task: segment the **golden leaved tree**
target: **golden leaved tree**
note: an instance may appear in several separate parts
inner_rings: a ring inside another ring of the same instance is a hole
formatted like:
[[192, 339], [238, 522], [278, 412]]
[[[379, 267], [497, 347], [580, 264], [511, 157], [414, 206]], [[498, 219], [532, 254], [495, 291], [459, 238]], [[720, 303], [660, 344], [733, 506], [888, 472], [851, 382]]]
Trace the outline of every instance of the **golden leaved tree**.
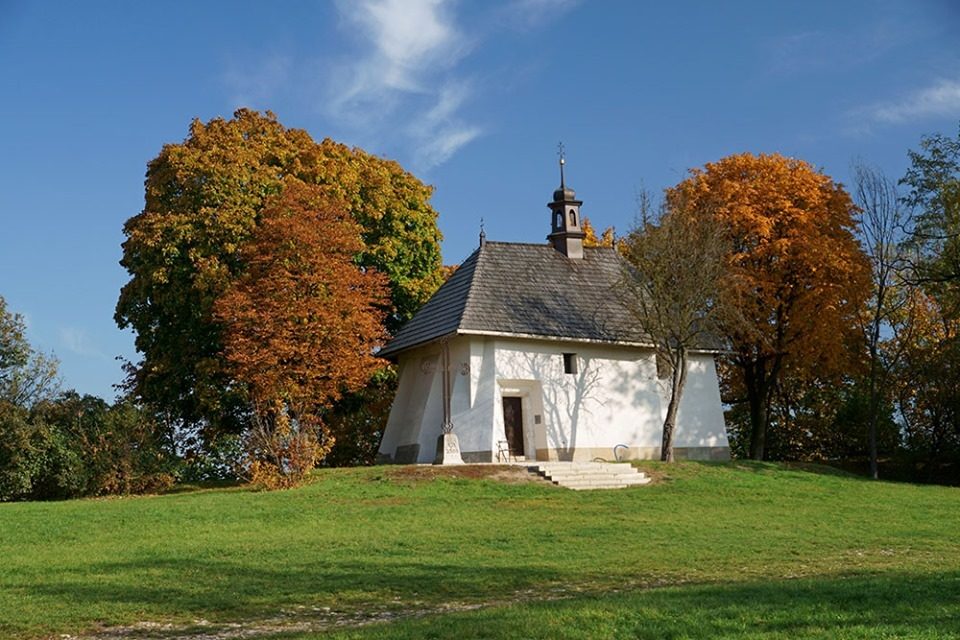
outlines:
[[608, 227], [598, 236], [589, 219], [585, 217], [582, 220], [582, 229], [585, 235], [583, 242], [583, 246], [595, 246], [612, 247], [614, 244], [615, 232], [613, 227]]
[[840, 371], [850, 365], [850, 346], [856, 338], [858, 311], [869, 290], [870, 267], [854, 236], [856, 208], [845, 189], [804, 161], [773, 154], [755, 155], [744, 152], [691, 171], [689, 178], [666, 192], [668, 203], [673, 207], [716, 217], [725, 225], [733, 245], [728, 260], [729, 285], [723, 290], [734, 299], [741, 321], [727, 331], [732, 351], [725, 386], [732, 402], [745, 401], [749, 408], [749, 455], [755, 459], [764, 459], [771, 403], [783, 377], [799, 380]]
[[273, 114], [240, 109], [230, 119], [194, 120], [184, 142], [166, 145], [147, 166], [144, 210], [125, 222], [122, 264], [131, 275], [118, 300], [115, 318], [120, 327], [133, 329], [141, 361], [128, 367], [128, 389], [171, 424], [202, 434], [207, 442], [224, 433], [241, 433], [247, 426], [247, 398], [232, 378], [223, 353], [223, 328], [211, 314], [215, 301], [242, 276], [246, 265], [239, 251], [257, 230], [266, 201], [280, 193], [291, 180], [318, 188], [360, 226], [361, 245], [354, 244], [356, 263], [386, 275], [390, 287], [385, 324], [391, 332], [412, 316], [442, 282], [437, 214], [428, 202], [433, 190], [395, 163], [327, 139], [317, 142], [304, 130], [284, 127]]

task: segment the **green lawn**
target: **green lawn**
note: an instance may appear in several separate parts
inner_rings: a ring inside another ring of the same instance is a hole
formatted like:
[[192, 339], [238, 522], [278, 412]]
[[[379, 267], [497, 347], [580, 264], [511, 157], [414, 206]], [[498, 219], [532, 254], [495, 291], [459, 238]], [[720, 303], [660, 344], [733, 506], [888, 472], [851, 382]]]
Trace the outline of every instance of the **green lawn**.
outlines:
[[[272, 620], [287, 623], [397, 616], [398, 620], [339, 631], [340, 637], [745, 638], [915, 638], [960, 637], [960, 489], [885, 483], [764, 464], [677, 464], [669, 467], [650, 463], [641, 466], [663, 476], [655, 485], [618, 491], [574, 492], [536, 483], [506, 484], [490, 480], [417, 478], [409, 468], [325, 470], [303, 489], [270, 494], [226, 488], [153, 497], [0, 505], [0, 637], [38, 637], [94, 632], [104, 627], [149, 621], [185, 624]], [[309, 638], [317, 635], [300, 631], [285, 637]]]

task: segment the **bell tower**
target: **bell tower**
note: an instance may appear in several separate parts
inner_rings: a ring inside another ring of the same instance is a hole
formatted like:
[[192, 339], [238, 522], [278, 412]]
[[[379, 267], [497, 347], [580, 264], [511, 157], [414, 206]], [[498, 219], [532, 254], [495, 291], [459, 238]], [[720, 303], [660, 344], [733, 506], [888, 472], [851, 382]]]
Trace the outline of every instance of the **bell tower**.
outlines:
[[559, 152], [560, 182], [560, 187], [554, 191], [553, 200], [547, 206], [551, 209], [552, 231], [547, 237], [555, 249], [570, 259], [583, 259], [583, 240], [585, 234], [582, 230], [582, 223], [580, 213], [581, 201], [577, 200], [574, 190], [565, 185], [564, 173], [565, 159], [563, 148], [561, 143]]

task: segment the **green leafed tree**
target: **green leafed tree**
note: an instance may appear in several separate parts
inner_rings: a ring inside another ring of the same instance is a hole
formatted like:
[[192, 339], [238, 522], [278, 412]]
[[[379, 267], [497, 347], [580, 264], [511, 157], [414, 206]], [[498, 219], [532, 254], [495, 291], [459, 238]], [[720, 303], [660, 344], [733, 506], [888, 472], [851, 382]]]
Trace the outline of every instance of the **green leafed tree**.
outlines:
[[25, 325], [22, 315], [8, 311], [4, 298], [0, 295], [0, 402], [5, 402], [18, 407], [28, 408], [37, 402], [55, 395], [59, 391], [58, 362], [53, 356], [46, 355], [33, 349], [25, 337]]
[[915, 226], [912, 232], [912, 244], [919, 252], [918, 272], [924, 288], [940, 302], [950, 314], [960, 314], [960, 132], [955, 139], [939, 134], [923, 137], [919, 151], [910, 151], [911, 166], [900, 182], [908, 189], [904, 201], [914, 209]]
[[385, 313], [388, 331], [399, 327], [432, 293], [442, 281], [437, 215], [429, 203], [432, 190], [395, 163], [327, 139], [316, 143], [304, 130], [286, 128], [271, 114], [241, 109], [231, 119], [195, 120], [184, 142], [166, 145], [147, 167], [144, 210], [126, 222], [122, 264], [132, 276], [121, 291], [115, 317], [121, 327], [133, 329], [142, 361], [132, 368], [128, 384], [138, 397], [176, 416], [186, 426], [203, 426], [208, 433], [240, 431], [247, 417], [244, 396], [232, 379], [224, 357], [223, 328], [211, 312], [215, 302], [246, 269], [240, 251], [258, 226], [265, 202], [292, 180], [318, 187], [328, 199], [341, 203], [361, 229], [362, 247], [355, 257], [358, 266], [374, 268], [387, 277], [391, 299]]

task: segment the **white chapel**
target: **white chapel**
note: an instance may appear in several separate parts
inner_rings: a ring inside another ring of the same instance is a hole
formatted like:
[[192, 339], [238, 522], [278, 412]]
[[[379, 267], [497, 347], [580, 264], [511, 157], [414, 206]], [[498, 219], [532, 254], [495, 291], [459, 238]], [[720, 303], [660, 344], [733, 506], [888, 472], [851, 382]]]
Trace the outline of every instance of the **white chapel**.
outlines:
[[[550, 204], [551, 231], [545, 244], [492, 242], [481, 233], [480, 245], [379, 354], [399, 364], [399, 385], [379, 451], [379, 461], [399, 463], [434, 462], [443, 433], [455, 434], [464, 462], [644, 459], [659, 458], [668, 381], [659, 377], [655, 353], [616, 294], [626, 265], [613, 247], [583, 247], [581, 204], [562, 178]], [[691, 459], [729, 459], [729, 450], [713, 350], [705, 348], [690, 355], [687, 380], [674, 437], [675, 457]]]

